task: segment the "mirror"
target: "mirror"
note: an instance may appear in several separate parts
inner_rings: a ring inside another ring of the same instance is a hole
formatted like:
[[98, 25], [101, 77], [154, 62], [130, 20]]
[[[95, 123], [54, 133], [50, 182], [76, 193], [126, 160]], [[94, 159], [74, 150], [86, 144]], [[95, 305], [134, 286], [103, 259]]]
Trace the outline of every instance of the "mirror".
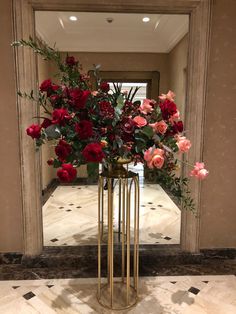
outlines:
[[[112, 83], [117, 82], [122, 83], [122, 89], [128, 91], [135, 86], [141, 87], [135, 97], [140, 100], [147, 98], [157, 99], [159, 94], [166, 93], [170, 90], [174, 91], [176, 95], [175, 101], [183, 121], [185, 114], [186, 75], [187, 71], [189, 15], [136, 14], [116, 13], [80, 12], [35, 11], [36, 25], [36, 35], [39, 40], [51, 46], [55, 44], [64, 58], [67, 52], [75, 57], [83, 66], [83, 73], [90, 73], [94, 65], [101, 65], [100, 74], [102, 79]], [[74, 184], [66, 185], [60, 184], [56, 177], [56, 170], [47, 165], [47, 160], [54, 156], [54, 146], [51, 144], [42, 146], [42, 173], [44, 246], [64, 246], [97, 245], [97, 182], [87, 176], [86, 166], [79, 167], [78, 178]], [[159, 245], [180, 243], [181, 216], [180, 206], [171, 190], [156, 180], [151, 171], [141, 164], [134, 165], [130, 164], [129, 169], [139, 173], [141, 183], [140, 192], [140, 244], [152, 244]], [[39, 83], [46, 79], [51, 78], [56, 82], [58, 77], [54, 77], [56, 70], [54, 64], [47, 62], [38, 57], [38, 79]], [[181, 175], [182, 169], [180, 168], [177, 173]]]

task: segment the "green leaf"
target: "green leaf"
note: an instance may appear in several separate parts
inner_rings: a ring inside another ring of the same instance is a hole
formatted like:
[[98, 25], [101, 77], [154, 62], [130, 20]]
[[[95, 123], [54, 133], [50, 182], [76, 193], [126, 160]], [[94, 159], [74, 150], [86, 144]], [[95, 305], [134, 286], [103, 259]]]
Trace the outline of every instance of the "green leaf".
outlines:
[[98, 173], [99, 168], [99, 164], [97, 163], [89, 163], [87, 164], [87, 168], [88, 176], [91, 177], [96, 177]]
[[148, 126], [146, 126], [142, 128], [141, 131], [144, 135], [145, 134], [150, 140], [152, 138], [154, 133], [152, 127]]
[[117, 108], [122, 109], [122, 108], [124, 105], [124, 98], [122, 94], [120, 94], [117, 99]]

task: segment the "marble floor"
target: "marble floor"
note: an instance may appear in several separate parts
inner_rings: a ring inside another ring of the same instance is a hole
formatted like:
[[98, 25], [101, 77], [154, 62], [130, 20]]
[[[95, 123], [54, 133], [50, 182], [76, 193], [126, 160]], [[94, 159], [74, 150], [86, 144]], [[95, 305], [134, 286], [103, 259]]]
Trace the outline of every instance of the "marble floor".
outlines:
[[114, 313], [147, 314], [236, 314], [236, 277], [232, 275], [227, 276], [202, 276], [142, 277], [140, 280], [140, 286], [139, 301], [137, 305], [129, 310], [117, 312], [106, 310], [98, 304], [96, 297], [96, 279], [66, 279], [10, 281], [0, 281], [0, 314], [53, 314], [57, 313], [62, 314], [74, 314], [78, 313], [83, 314], [97, 313], [102, 314]]
[[[74, 185], [72, 186], [58, 186], [43, 207], [44, 246], [50, 246], [83, 245], [92, 245], [97, 244], [97, 185]], [[141, 179], [140, 194], [140, 244], [178, 244], [180, 241], [180, 221], [181, 217], [179, 208], [174, 203], [164, 190], [157, 184], [143, 184]], [[117, 224], [118, 217], [118, 212], [114, 215], [117, 219], [114, 223]], [[106, 220], [106, 216], [103, 218]]]

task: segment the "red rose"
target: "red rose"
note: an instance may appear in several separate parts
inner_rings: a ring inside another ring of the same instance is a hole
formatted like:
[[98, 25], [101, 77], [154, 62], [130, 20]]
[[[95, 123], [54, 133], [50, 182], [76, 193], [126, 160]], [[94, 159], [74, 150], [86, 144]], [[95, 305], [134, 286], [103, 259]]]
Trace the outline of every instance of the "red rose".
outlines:
[[62, 109], [55, 109], [52, 114], [52, 124], [58, 124], [64, 126], [62, 125], [66, 125], [64, 124], [71, 119], [71, 117], [68, 112], [67, 109], [66, 109], [60, 108]]
[[74, 56], [67, 56], [65, 62], [68, 66], [73, 66], [77, 64], [79, 62], [76, 61]]
[[73, 164], [62, 164], [62, 168], [57, 170], [57, 175], [59, 178], [61, 182], [63, 182], [68, 183], [73, 181], [76, 177], [77, 173], [76, 169], [71, 165]]
[[108, 92], [110, 90], [110, 86], [109, 83], [105, 82], [102, 82], [100, 85], [100, 89], [104, 92]]
[[48, 97], [54, 92], [55, 92], [61, 87], [58, 85], [52, 84], [51, 80], [50, 79], [46, 79], [48, 80], [45, 80], [41, 83], [40, 88], [39, 88], [41, 92], [46, 92]]
[[49, 166], [53, 165], [54, 161], [53, 157], [52, 159], [51, 157], [47, 162], [47, 163]]
[[39, 125], [33, 124], [26, 129], [27, 135], [31, 136], [34, 139], [39, 139], [41, 135], [41, 126]]
[[105, 155], [100, 144], [98, 143], [90, 143], [83, 149], [82, 154], [86, 162], [101, 162]]
[[63, 162], [64, 162], [69, 155], [72, 151], [72, 149], [70, 145], [65, 141], [64, 140], [60, 140], [58, 145], [55, 148], [55, 152], [58, 157], [59, 160]]
[[84, 109], [85, 107], [85, 105], [89, 95], [90, 95], [90, 91], [88, 90], [83, 91], [78, 88], [74, 88], [69, 90], [69, 96], [71, 99], [71, 105], [75, 107], [77, 109]]
[[60, 101], [61, 100], [61, 96], [57, 94], [54, 94], [50, 96], [50, 101], [53, 106], [59, 105], [58, 104]]
[[170, 117], [176, 113], [177, 113], [177, 107], [175, 103], [167, 99], [165, 101], [160, 103], [160, 107], [162, 114], [164, 120], [168, 120]]
[[52, 89], [52, 83], [50, 79], [46, 79], [48, 80], [44, 80], [41, 84], [40, 87], [40, 91], [43, 92], [47, 92]]
[[174, 122], [173, 126], [172, 127], [173, 132], [174, 134], [183, 132], [183, 122], [181, 121], [177, 121], [179, 122]]
[[52, 121], [50, 119], [46, 118], [45, 118], [42, 123], [41, 126], [41, 127], [46, 129], [48, 127], [52, 124]]
[[85, 120], [83, 120], [81, 121], [75, 125], [75, 130], [78, 134], [78, 135], [81, 140], [86, 139], [92, 136], [93, 134], [93, 125], [91, 121]]
[[112, 107], [111, 103], [107, 101], [102, 101], [99, 103], [100, 111], [100, 115], [105, 119], [113, 119], [114, 117], [114, 107]]

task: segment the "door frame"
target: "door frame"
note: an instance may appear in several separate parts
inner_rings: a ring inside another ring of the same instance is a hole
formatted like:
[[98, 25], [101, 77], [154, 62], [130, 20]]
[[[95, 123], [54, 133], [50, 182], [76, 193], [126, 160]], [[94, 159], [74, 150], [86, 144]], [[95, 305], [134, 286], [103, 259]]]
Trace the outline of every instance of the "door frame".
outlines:
[[[183, 14], [189, 14], [190, 18], [188, 63], [187, 76], [186, 114], [185, 121], [186, 127], [189, 131], [188, 136], [194, 144], [189, 154], [189, 162], [201, 160], [203, 155], [203, 143], [206, 97], [206, 87], [207, 67], [209, 55], [209, 48], [211, 17], [212, 0], [113, 0], [104, 0], [100, 1], [90, 0], [12, 0], [13, 27], [15, 40], [24, 38], [35, 37], [35, 22], [34, 11], [41, 10], [98, 12], [136, 13]], [[34, 142], [25, 135], [25, 129], [32, 121], [32, 117], [37, 115], [38, 108], [34, 107], [28, 100], [17, 97], [19, 130], [21, 173], [21, 184], [22, 194], [24, 255], [36, 255], [41, 253], [43, 249], [43, 230], [41, 197], [40, 154], [35, 151]], [[196, 216], [187, 211], [183, 211], [181, 217], [181, 249], [190, 252], [199, 252], [201, 205], [201, 182], [193, 179], [191, 186], [196, 204], [197, 212]], [[29, 91], [36, 88], [36, 57], [30, 49], [23, 49], [14, 47], [17, 90]]]

